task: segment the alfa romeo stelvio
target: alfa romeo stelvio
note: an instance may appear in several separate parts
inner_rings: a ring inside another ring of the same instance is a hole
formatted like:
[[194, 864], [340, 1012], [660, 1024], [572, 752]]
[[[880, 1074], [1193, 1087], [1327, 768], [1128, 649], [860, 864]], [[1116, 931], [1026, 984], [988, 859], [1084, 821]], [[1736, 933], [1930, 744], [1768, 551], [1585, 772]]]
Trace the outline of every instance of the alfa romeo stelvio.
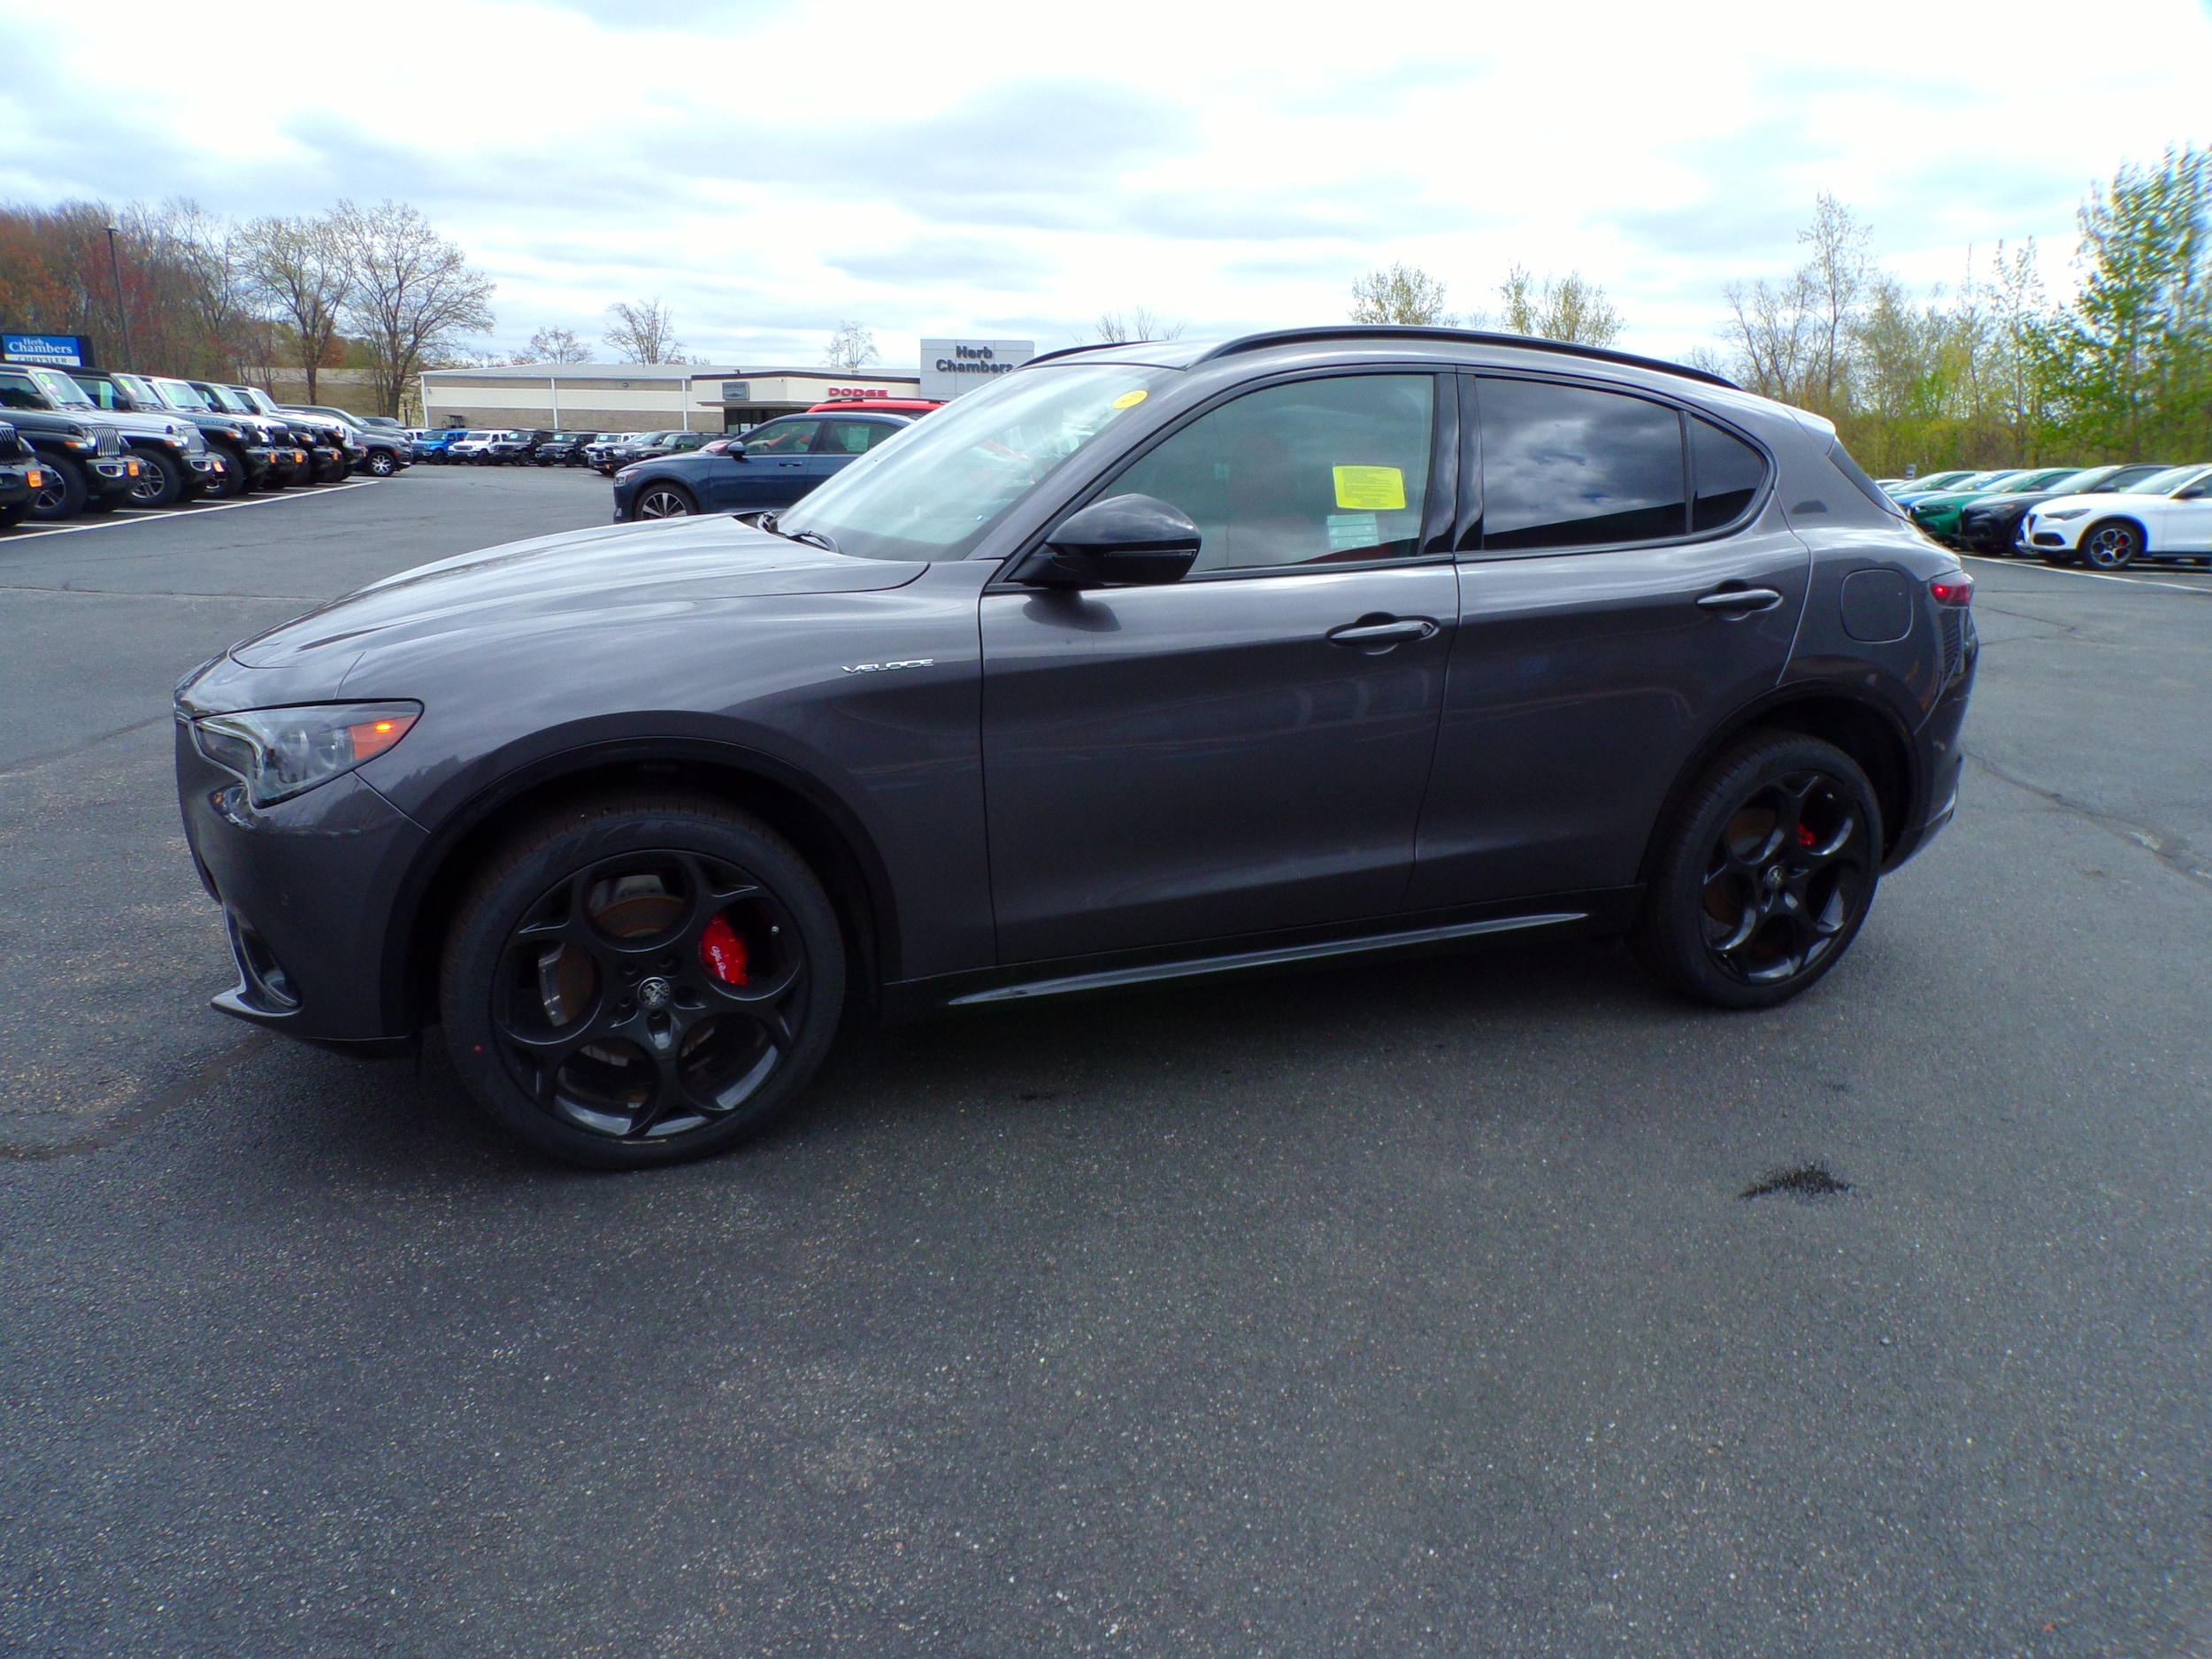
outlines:
[[1051, 353], [910, 426], [782, 511], [598, 527], [454, 557], [386, 580], [245, 642], [188, 676], [176, 694], [179, 788], [193, 857], [225, 915], [239, 980], [215, 1006], [254, 1024], [357, 1053], [407, 1053], [435, 1025], [483, 1110], [541, 1153], [599, 1168], [661, 1165], [730, 1147], [803, 1091], [843, 1023], [1506, 938], [1617, 933], [1677, 992], [1730, 1010], [1771, 1008], [1833, 970], [1892, 871], [1952, 816], [1977, 643], [1961, 565], [1913, 529], [1817, 419], [1690, 369], [1604, 350], [1444, 328], [1329, 327]]

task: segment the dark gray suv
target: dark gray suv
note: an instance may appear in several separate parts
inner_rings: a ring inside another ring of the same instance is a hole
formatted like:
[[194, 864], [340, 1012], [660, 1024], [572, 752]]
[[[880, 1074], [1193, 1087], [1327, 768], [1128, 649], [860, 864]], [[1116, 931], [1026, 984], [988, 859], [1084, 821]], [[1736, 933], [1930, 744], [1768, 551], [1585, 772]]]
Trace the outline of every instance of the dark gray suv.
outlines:
[[1434, 329], [1339, 327], [1061, 352], [1033, 361], [899, 434], [782, 512], [595, 528], [456, 557], [389, 579], [249, 641], [187, 678], [177, 695], [180, 795], [194, 856], [226, 912], [240, 981], [216, 1006], [255, 1024], [364, 1053], [403, 1052], [433, 1024], [488, 1113], [541, 1151], [602, 1168], [658, 1165], [730, 1146], [803, 1087], [841, 1023], [1525, 934], [1623, 933], [1662, 980], [1709, 1004], [1756, 1010], [1803, 991], [1848, 949], [1878, 884], [1952, 815], [1977, 647], [1960, 564], [1904, 522], [1817, 419], [1676, 365], [1513, 337]]

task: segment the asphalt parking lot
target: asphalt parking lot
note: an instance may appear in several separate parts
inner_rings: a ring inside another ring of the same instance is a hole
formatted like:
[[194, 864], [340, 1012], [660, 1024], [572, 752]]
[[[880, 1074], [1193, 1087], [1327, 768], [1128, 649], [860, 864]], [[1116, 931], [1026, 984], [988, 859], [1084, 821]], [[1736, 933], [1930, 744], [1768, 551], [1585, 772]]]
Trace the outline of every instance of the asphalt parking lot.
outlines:
[[[607, 485], [589, 474], [419, 470], [389, 482], [0, 541], [0, 1651], [47, 1654], [2199, 1655], [2212, 1651], [2212, 1047], [2200, 987], [2212, 956], [2212, 577], [2154, 572], [2115, 580], [1978, 561], [1984, 653], [1958, 822], [1884, 890], [1852, 958], [1804, 1000], [1772, 1015], [1724, 1017], [1671, 1002], [1610, 946], [1571, 944], [995, 1014], [851, 1043], [804, 1111], [745, 1153], [659, 1176], [590, 1177], [534, 1164], [474, 1123], [441, 1057], [373, 1067], [259, 1037], [206, 1010], [228, 978], [217, 918], [187, 864], [169, 782], [169, 687], [226, 643], [373, 577], [449, 552], [606, 518]], [[1812, 1163], [1848, 1191], [1742, 1197], [1770, 1175]]]

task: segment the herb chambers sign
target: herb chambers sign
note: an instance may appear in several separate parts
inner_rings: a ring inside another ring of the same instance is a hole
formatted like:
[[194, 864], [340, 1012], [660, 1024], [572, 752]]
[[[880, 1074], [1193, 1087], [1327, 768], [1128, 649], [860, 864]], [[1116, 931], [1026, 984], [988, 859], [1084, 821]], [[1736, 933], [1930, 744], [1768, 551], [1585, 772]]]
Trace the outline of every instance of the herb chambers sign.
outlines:
[[1035, 355], [1033, 341], [925, 339], [920, 342], [920, 397], [949, 401], [1018, 367]]

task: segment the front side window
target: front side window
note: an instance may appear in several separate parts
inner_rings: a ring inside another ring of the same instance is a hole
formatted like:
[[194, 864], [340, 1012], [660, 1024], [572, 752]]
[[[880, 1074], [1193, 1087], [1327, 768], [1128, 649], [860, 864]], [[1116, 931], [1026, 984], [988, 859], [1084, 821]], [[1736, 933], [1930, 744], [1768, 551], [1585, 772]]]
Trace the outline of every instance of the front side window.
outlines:
[[28, 374], [14, 372], [0, 373], [0, 407], [25, 410], [40, 410], [46, 408], [46, 401]]
[[1681, 536], [1687, 523], [1681, 420], [1672, 408], [1639, 397], [1552, 382], [1484, 379], [1479, 385], [1483, 482], [1483, 549], [1489, 550], [1603, 547]]
[[816, 420], [780, 420], [767, 423], [745, 437], [744, 449], [749, 455], [794, 456], [805, 454], [821, 423]]
[[1129, 466], [1105, 493], [1145, 495], [1173, 503], [1198, 524], [1202, 540], [1194, 571], [1257, 568], [1407, 557], [1418, 551], [1434, 431], [1435, 377], [1418, 373], [1350, 375], [1298, 381], [1248, 393], [1191, 422]]

